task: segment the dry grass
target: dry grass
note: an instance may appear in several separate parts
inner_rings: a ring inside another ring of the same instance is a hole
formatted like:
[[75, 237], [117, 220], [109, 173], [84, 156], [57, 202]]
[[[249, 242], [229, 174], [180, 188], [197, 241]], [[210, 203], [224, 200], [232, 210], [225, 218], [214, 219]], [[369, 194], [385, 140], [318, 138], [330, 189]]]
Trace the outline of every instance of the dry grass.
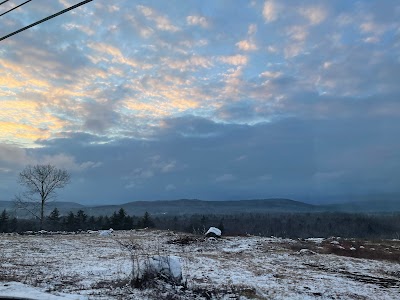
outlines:
[[[88, 234], [36, 236], [3, 236], [0, 240], [0, 282], [16, 281], [43, 288], [52, 291], [85, 293], [91, 299], [245, 299], [304, 298], [317, 299], [322, 296], [337, 299], [369, 299], [390, 298], [398, 284], [400, 251], [400, 241], [371, 241], [344, 239], [327, 239], [319, 244], [311, 241], [253, 237], [228, 237], [212, 241], [199, 236], [151, 230], [116, 232], [114, 237], [103, 237]], [[183, 272], [187, 280], [187, 285], [173, 285], [165, 282], [143, 290], [134, 289], [131, 284], [131, 253], [123, 248], [128, 246], [135, 247], [144, 253], [169, 254], [176, 255], [182, 258]], [[318, 254], [306, 256], [299, 255], [300, 249], [310, 249]], [[340, 279], [340, 288], [335, 292], [336, 277]], [[360, 260], [347, 259], [348, 257], [361, 258]]]
[[394, 240], [379, 240], [371, 241], [352, 239], [339, 239], [331, 238], [333, 239], [328, 239], [319, 244], [311, 241], [303, 240], [293, 243], [282, 243], [283, 246], [294, 251], [298, 251], [302, 249], [308, 249], [321, 254], [331, 254], [349, 257], [376, 260], [383, 260], [400, 263], [400, 241]]

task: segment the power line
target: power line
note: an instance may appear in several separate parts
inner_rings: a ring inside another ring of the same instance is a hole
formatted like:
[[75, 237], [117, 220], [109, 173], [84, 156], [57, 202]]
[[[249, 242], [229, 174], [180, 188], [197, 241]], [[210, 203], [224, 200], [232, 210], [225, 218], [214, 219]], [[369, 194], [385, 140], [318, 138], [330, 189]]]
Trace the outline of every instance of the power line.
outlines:
[[[33, 0], [29, 0], [27, 1], [26, 1], [23, 3], [5, 12], [1, 14], [0, 13], [0, 17], [20, 7], [26, 4], [31, 1]], [[8, 1], [8, 0], [7, 1], [0, 3], [2, 4]]]
[[10, 0], [4, 0], [6, 1], [2, 1], [0, 4], [1, 5], [9, 1]]
[[[61, 11], [45, 18], [31, 24], [0, 38], [0, 42], [1, 41], [5, 39], [21, 32], [37, 25], [44, 22], [49, 20], [62, 14], [76, 8], [89, 2], [94, 1], [92, 0], [87, 0], [79, 3]], [[32, 0], [28, 0], [30, 1]]]

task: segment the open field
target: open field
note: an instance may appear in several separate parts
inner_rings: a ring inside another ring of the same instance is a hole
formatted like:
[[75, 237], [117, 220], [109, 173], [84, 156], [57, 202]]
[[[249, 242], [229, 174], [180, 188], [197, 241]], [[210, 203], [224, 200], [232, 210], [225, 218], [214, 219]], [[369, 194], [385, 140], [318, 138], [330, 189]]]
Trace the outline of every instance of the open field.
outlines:
[[[250, 236], [236, 237], [226, 237], [216, 240], [165, 231], [140, 230], [142, 231], [116, 231], [113, 236], [100, 236], [96, 233], [45, 235], [0, 235], [0, 297], [7, 296], [31, 297], [35, 299], [107, 299], [400, 299], [400, 240], [372, 241], [333, 239], [320, 239], [296, 240]], [[175, 255], [181, 258], [184, 277], [187, 282], [185, 287], [165, 285], [146, 289], [136, 289], [130, 286], [131, 262], [131, 252], [121, 244], [134, 246], [142, 254], [156, 254]]]

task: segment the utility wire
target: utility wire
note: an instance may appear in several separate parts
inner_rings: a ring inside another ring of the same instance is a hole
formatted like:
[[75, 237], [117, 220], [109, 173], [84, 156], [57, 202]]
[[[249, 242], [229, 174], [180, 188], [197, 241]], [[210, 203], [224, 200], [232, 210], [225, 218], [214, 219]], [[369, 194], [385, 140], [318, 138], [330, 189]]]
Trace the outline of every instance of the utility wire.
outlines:
[[9, 1], [10, 0], [4, 0], [6, 1], [2, 1], [0, 4], [1, 5]]
[[[76, 8], [89, 2], [94, 1], [92, 0], [87, 0], [79, 3], [61, 11], [45, 18], [38, 21], [20, 29], [9, 34], [0, 38], [0, 42], [1, 41], [5, 39], [21, 32], [37, 25], [44, 22], [49, 20], [62, 14]], [[28, 0], [30, 1], [32, 0]]]
[[[31, 1], [33, 0], [29, 0], [27, 1], [26, 1], [19, 5], [1, 14], [0, 13], [0, 17], [20, 7], [26, 4]], [[0, 3], [2, 4], [8, 1], [8, 0], [7, 1]]]

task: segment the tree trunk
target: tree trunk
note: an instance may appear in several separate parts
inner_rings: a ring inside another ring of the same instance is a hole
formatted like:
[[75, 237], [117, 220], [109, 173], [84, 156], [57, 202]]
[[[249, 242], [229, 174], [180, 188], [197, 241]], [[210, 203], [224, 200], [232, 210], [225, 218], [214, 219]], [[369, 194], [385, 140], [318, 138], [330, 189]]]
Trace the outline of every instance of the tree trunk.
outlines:
[[40, 230], [44, 229], [43, 228], [44, 211], [44, 206], [45, 202], [43, 198], [41, 201], [41, 202], [40, 223]]

